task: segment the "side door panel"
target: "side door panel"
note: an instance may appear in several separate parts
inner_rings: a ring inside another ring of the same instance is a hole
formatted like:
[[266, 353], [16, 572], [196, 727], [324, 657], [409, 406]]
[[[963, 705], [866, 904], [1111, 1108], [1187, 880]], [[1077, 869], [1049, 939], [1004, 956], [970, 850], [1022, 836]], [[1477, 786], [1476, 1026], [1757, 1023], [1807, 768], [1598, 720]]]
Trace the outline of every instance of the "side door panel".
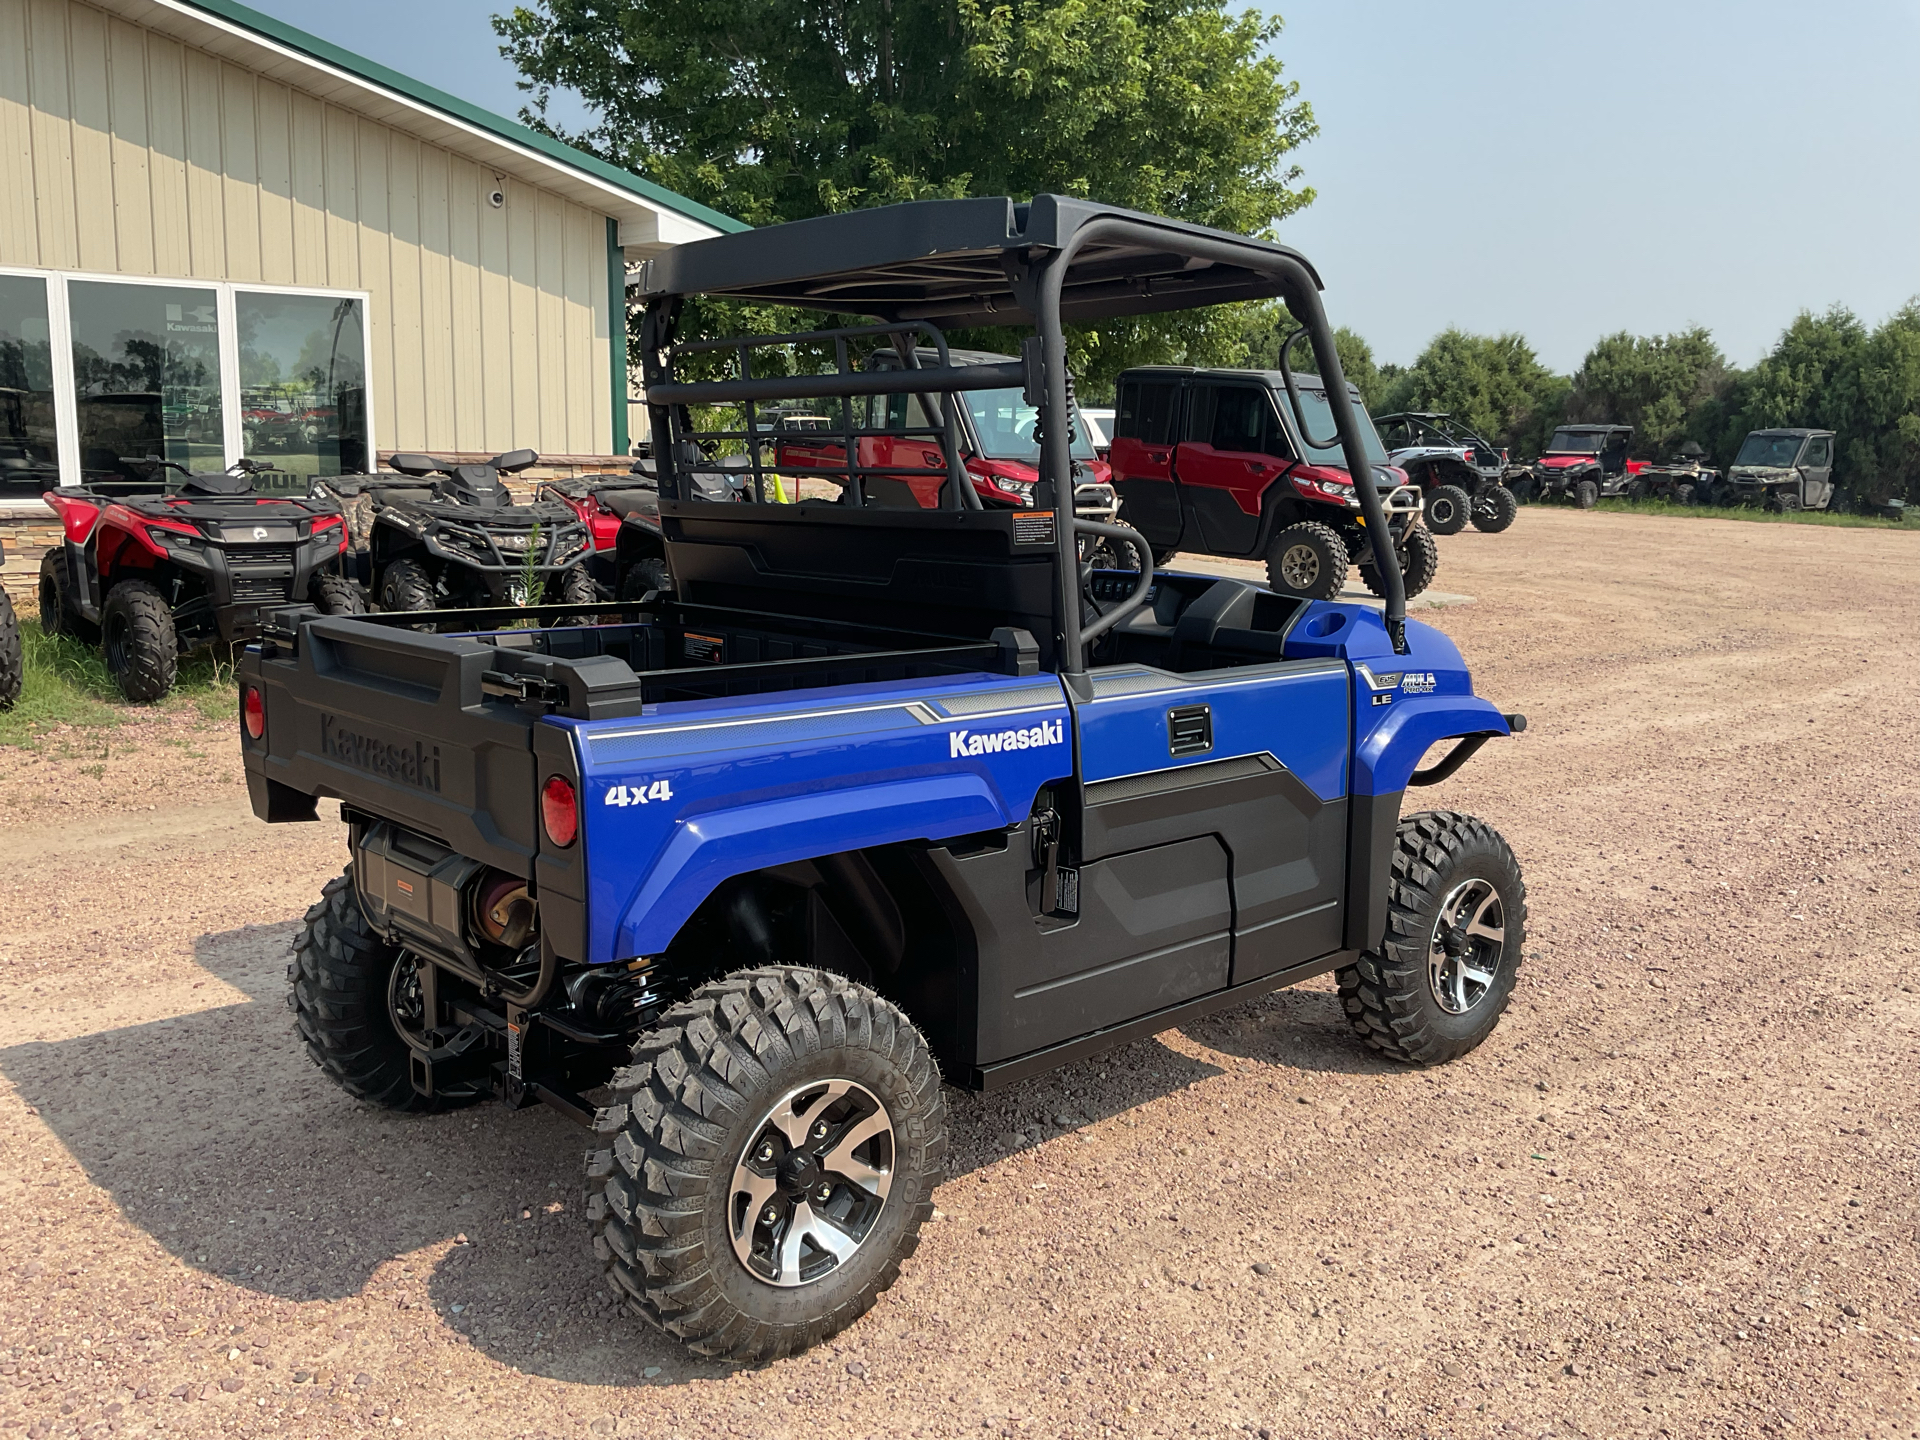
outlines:
[[1115, 433], [1108, 457], [1126, 518], [1153, 545], [1165, 551], [1181, 544], [1183, 521], [1176, 479], [1172, 465], [1174, 441], [1180, 421], [1183, 385], [1175, 379], [1133, 379], [1120, 384], [1116, 400]]
[[1208, 554], [1251, 555], [1258, 543], [1262, 501], [1267, 488], [1288, 464], [1274, 455], [1277, 426], [1266, 389], [1247, 385], [1195, 385], [1184, 439], [1176, 451], [1175, 464], [1188, 529], [1201, 537]]
[[1808, 442], [1800, 467], [1803, 478], [1802, 505], [1808, 509], [1825, 509], [1830, 501], [1832, 490], [1831, 478], [1833, 440], [1826, 437], [1816, 437]]
[[[1343, 915], [1351, 680], [1341, 662], [1300, 661], [1184, 675], [1126, 666], [1094, 676], [1095, 698], [1077, 707], [1084, 781], [1083, 854], [1087, 861], [1203, 834], [1217, 837], [1229, 856], [1234, 910], [1232, 984], [1253, 979], [1339, 949]], [[1201, 708], [1211, 744], [1203, 750], [1192, 747]]]

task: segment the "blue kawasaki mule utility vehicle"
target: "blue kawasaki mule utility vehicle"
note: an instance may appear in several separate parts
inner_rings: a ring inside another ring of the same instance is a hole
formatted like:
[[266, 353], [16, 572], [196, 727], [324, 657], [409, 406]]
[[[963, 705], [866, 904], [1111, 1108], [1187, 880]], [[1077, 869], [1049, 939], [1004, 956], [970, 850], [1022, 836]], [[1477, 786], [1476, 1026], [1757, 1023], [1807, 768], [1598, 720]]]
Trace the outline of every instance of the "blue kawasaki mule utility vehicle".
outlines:
[[[1274, 297], [1305, 323], [1349, 473], [1371, 472], [1313, 270], [1288, 248], [1069, 198], [929, 200], [686, 243], [647, 263], [640, 353], [658, 455], [658, 516], [676, 590], [594, 607], [605, 623], [421, 634], [403, 616], [338, 619], [295, 610], [241, 664], [243, 751], [255, 812], [268, 821], [312, 819], [317, 796], [340, 800], [352, 851], [296, 940], [290, 1003], [309, 1055], [352, 1096], [396, 1109], [544, 1102], [590, 1127], [587, 1216], [611, 1286], [638, 1313], [705, 1353], [753, 1360], [813, 1345], [866, 1311], [913, 1251], [949, 1146], [942, 1082], [992, 1090], [1326, 971], [1361, 1038], [1413, 1065], [1450, 1061], [1487, 1038], [1510, 999], [1527, 916], [1519, 866], [1491, 827], [1451, 811], [1402, 814], [1405, 790], [1447, 777], [1487, 740], [1522, 728], [1481, 697], [1447, 637], [1408, 620], [1378, 492], [1359, 489], [1385, 610], [1277, 594], [1234, 579], [1084, 566], [1081, 538], [1144, 551], [1138, 532], [1074, 516], [1066, 323]], [[988, 507], [968, 477], [948, 396], [1014, 388], [1042, 435], [1034, 505]], [[772, 406], [800, 407], [839, 431], [841, 464], [807, 499], [778, 504], [758, 416]], [[873, 317], [873, 323], [799, 334], [681, 340], [682, 304], [692, 296]], [[935, 506], [922, 504], [929, 466], [871, 445], [872, 396], [920, 395], [922, 439], [941, 456]], [[958, 365], [941, 327], [1032, 326], [1018, 359]], [[746, 499], [715, 503], [699, 480], [746, 456]], [[558, 605], [503, 613], [503, 620], [563, 621]], [[866, 367], [882, 346], [917, 363], [888, 371]]]

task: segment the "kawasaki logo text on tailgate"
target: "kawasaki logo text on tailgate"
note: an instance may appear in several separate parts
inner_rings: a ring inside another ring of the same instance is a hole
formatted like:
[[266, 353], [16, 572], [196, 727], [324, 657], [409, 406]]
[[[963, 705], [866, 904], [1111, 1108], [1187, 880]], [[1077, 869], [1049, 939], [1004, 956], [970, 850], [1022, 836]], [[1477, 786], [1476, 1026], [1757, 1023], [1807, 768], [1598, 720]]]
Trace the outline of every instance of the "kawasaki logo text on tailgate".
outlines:
[[340, 726], [332, 715], [323, 714], [321, 718], [321, 752], [328, 757], [381, 778], [400, 782], [438, 793], [441, 788], [440, 751], [438, 746], [427, 746], [416, 740], [410, 744], [390, 742], [355, 732]]
[[1048, 721], [1030, 727], [1002, 730], [986, 733], [972, 733], [966, 730], [950, 732], [950, 759], [1064, 743], [1064, 721]]

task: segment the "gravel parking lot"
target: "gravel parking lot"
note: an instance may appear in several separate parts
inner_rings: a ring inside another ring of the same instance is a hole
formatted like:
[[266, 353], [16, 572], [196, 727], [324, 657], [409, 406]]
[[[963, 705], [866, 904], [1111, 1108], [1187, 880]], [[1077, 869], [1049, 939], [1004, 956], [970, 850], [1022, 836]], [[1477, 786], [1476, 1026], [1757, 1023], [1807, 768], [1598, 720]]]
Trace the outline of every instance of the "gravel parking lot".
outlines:
[[476, 1436], [1473, 1436], [1920, 1435], [1920, 1259], [1916, 1261], [1920, 912], [1920, 535], [1533, 508], [1505, 535], [1444, 538], [1440, 586], [1476, 602], [1426, 615], [1461, 643], [1482, 693], [1531, 717], [1525, 736], [1489, 747], [1427, 802], [1476, 811], [1511, 839], [1530, 881], [1531, 945], [1512, 1012], [1480, 1052], [1434, 1073], [1388, 1068], [1348, 1036], [1328, 982], [1280, 994], [986, 1100], [952, 1092], [956, 1155], [937, 1218], [899, 1285], [832, 1347], [752, 1371], [705, 1363], [612, 1309], [580, 1214], [582, 1134], [545, 1109], [396, 1118], [355, 1105], [299, 1056], [282, 1000], [288, 944], [300, 914], [344, 858], [337, 824], [268, 829], [252, 822], [224, 736], [204, 763], [156, 743], [6, 758], [0, 792], [7, 918], [0, 956], [0, 1432]]

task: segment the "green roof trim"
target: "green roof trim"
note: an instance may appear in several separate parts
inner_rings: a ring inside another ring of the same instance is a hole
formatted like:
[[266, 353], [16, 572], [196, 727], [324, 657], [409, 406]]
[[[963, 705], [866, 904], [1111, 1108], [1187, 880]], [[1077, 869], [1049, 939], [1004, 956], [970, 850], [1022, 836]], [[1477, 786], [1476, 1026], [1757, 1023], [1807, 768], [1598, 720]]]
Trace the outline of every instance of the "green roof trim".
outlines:
[[750, 226], [572, 146], [479, 107], [232, 0], [180, 0], [185, 5], [257, 33], [277, 43], [473, 125], [552, 160], [727, 233], [745, 232]]

